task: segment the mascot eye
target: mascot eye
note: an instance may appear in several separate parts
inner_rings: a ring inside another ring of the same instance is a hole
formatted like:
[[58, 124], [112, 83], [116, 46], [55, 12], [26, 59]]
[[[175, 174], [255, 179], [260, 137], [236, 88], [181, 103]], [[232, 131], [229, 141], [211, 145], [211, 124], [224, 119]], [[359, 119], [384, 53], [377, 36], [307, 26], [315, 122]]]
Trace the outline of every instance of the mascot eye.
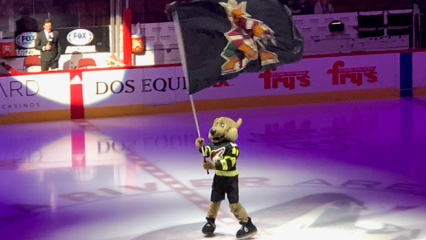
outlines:
[[223, 129], [225, 125], [223, 123], [220, 125]]

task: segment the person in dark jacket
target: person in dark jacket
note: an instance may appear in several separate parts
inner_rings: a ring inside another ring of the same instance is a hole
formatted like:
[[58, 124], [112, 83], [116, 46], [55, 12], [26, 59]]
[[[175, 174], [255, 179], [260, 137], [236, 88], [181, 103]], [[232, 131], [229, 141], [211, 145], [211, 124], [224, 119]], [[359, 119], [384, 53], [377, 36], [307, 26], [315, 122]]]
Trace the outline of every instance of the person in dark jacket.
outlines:
[[41, 71], [45, 71], [49, 70], [49, 66], [52, 69], [58, 69], [58, 61], [60, 56], [61, 48], [59, 41], [59, 33], [56, 31], [52, 31], [52, 24], [49, 19], [46, 19], [43, 26], [44, 30], [37, 33], [35, 48], [41, 51]]

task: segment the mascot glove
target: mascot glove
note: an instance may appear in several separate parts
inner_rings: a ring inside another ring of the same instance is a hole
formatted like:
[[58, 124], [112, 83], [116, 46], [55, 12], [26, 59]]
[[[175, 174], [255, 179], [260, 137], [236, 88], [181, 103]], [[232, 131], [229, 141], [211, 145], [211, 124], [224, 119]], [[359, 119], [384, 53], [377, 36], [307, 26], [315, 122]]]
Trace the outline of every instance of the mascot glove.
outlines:
[[215, 164], [213, 162], [209, 161], [205, 161], [204, 163], [203, 161], [203, 168], [206, 170], [214, 170], [215, 168]]
[[204, 139], [202, 138], [197, 138], [195, 142], [195, 144], [198, 148], [202, 148], [200, 147], [204, 146]]

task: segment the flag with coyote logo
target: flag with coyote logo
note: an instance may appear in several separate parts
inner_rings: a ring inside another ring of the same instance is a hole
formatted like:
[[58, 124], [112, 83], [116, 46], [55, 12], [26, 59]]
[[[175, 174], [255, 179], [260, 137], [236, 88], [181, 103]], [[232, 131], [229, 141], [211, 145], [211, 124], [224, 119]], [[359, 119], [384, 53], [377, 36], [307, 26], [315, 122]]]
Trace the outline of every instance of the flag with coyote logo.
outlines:
[[189, 82], [189, 95], [220, 82], [235, 78], [241, 73], [248, 72], [261, 72], [283, 64], [287, 64], [299, 61], [302, 57], [303, 51], [303, 38], [294, 25], [291, 12], [286, 6], [281, 4], [276, 0], [221, 0], [194, 0], [190, 1], [179, 1], [172, 5], [174, 21], [177, 25], [176, 29], [183, 67]]

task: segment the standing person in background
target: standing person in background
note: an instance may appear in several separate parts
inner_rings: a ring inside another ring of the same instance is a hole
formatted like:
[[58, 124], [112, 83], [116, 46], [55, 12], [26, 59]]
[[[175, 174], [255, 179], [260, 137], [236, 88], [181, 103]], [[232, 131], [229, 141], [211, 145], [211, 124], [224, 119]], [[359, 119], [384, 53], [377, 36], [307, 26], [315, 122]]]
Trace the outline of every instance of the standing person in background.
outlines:
[[3, 34], [3, 38], [13, 38], [16, 28], [15, 24], [14, 15], [13, 5], [12, 5], [11, 1], [5, 0], [0, 0], [0, 10], [1, 8], [0, 15], [0, 30]]
[[294, 7], [295, 2], [293, 1], [295, 0], [279, 0], [277, 1], [283, 5], [287, 6], [287, 8], [291, 11], [292, 15], [298, 14], [297, 10], [295, 13], [293, 6]]
[[295, 11], [294, 7], [295, 3], [295, 1], [293, 0], [287, 0], [287, 3], [285, 5], [290, 9], [292, 14], [294, 15], [298, 13], [298, 11]]
[[332, 5], [331, 4], [328, 0], [317, 0], [319, 1], [315, 4], [314, 13], [317, 14], [321, 14], [334, 13], [334, 10]]
[[314, 14], [314, 10], [313, 6], [310, 1], [304, 0], [296, 0], [296, 1], [293, 6], [293, 14], [296, 15], [313, 14]]
[[25, 32], [38, 32], [39, 30], [38, 24], [36, 19], [35, 19], [30, 16], [30, 12], [28, 8], [26, 7], [22, 7], [19, 9], [19, 13], [21, 16], [21, 18], [16, 21], [16, 29], [15, 36], [17, 36], [22, 33]]
[[52, 31], [52, 25], [50, 19], [46, 19], [43, 26], [44, 30], [37, 33], [35, 48], [41, 51], [41, 71], [45, 71], [49, 70], [49, 66], [52, 69], [58, 69], [58, 62], [60, 55], [61, 49], [59, 41], [59, 35], [57, 31]]

